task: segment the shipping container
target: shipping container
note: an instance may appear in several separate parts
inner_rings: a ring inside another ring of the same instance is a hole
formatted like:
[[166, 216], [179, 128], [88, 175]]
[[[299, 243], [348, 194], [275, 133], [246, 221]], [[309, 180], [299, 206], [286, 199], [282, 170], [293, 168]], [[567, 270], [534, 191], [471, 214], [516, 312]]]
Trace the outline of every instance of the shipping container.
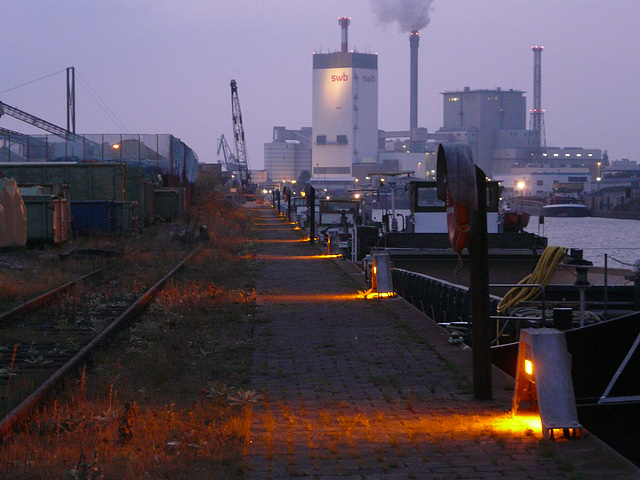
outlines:
[[26, 191], [27, 193], [23, 194], [23, 200], [26, 206], [27, 224], [27, 242], [63, 243], [68, 240], [69, 229], [68, 214], [68, 203], [66, 199], [46, 194], [29, 194], [29, 190], [39, 190], [34, 187], [27, 189], [21, 189], [21, 192]]
[[152, 176], [146, 175], [141, 167], [132, 167], [128, 166], [126, 172], [126, 197], [127, 201], [132, 201], [137, 202], [137, 228], [142, 229], [145, 225], [149, 225], [153, 220], [153, 209], [154, 189], [158, 186], [160, 182]]
[[74, 232], [78, 234], [105, 233], [113, 232], [114, 226], [114, 215], [115, 201], [111, 200], [89, 200], [85, 201], [73, 201], [71, 204], [71, 210], [72, 216], [71, 225]]
[[20, 184], [69, 184], [71, 192], [71, 201], [105, 200], [126, 201], [126, 166], [122, 163], [98, 163], [92, 164], [60, 163], [12, 163], [0, 163], [0, 168], [6, 176], [12, 177]]
[[160, 220], [171, 221], [179, 217], [184, 211], [184, 188], [173, 187], [175, 188], [156, 188], [154, 191], [154, 216]]
[[113, 213], [114, 217], [113, 228], [114, 233], [126, 235], [129, 235], [140, 231], [138, 220], [138, 203], [134, 201], [128, 201], [124, 202], [115, 202]]

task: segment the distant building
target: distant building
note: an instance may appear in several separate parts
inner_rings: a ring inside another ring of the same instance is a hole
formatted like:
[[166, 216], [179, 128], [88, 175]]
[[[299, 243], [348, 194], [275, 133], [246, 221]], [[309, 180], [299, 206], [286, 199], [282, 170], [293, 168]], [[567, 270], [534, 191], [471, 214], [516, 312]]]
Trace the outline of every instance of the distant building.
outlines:
[[[492, 90], [472, 90], [467, 86], [461, 91], [449, 91], [442, 93], [444, 101], [443, 112], [443, 125], [437, 132], [451, 134], [453, 141], [460, 142], [465, 142], [470, 145], [475, 163], [483, 169], [488, 176], [501, 170], [494, 170], [492, 160], [498, 137], [514, 138], [505, 131], [515, 132], [522, 132], [517, 142], [512, 143], [511, 148], [518, 150], [526, 149], [529, 140], [526, 134], [526, 100], [522, 91], [514, 90], [503, 90], [499, 88]], [[523, 152], [514, 152], [514, 156], [521, 156]]]
[[[449, 91], [443, 93], [443, 126], [437, 133], [449, 134], [452, 141], [465, 142], [470, 145], [475, 163], [481, 167], [489, 177], [493, 177], [510, 173], [513, 167], [519, 168], [533, 166], [531, 131], [526, 129], [526, 99], [522, 91], [497, 88], [492, 90], [474, 90], [466, 87], [461, 91]], [[560, 168], [588, 168], [593, 181], [598, 175], [599, 169], [603, 162], [603, 150], [574, 147], [547, 147], [541, 156], [543, 162], [537, 167]]]
[[[566, 194], [581, 195], [592, 190], [591, 175], [589, 169], [585, 167], [552, 168], [548, 167], [523, 167], [512, 169], [511, 174], [498, 174], [495, 179], [501, 181], [504, 191], [505, 198], [512, 199], [521, 196], [534, 196], [542, 198], [546, 198], [554, 194]], [[522, 181], [523, 189], [517, 188]]]
[[311, 173], [311, 155], [312, 151], [311, 146], [311, 135], [312, 131], [311, 127], [303, 127], [298, 130], [288, 130], [283, 126], [276, 126], [273, 130], [273, 142], [264, 144], [264, 165], [267, 172], [268, 181], [290, 181], [299, 179], [302, 172], [305, 171]]
[[325, 54], [314, 52], [313, 59], [312, 103], [312, 136], [313, 177], [318, 178], [347, 181], [352, 178], [352, 164], [377, 163], [378, 127], [378, 55], [343, 51]]

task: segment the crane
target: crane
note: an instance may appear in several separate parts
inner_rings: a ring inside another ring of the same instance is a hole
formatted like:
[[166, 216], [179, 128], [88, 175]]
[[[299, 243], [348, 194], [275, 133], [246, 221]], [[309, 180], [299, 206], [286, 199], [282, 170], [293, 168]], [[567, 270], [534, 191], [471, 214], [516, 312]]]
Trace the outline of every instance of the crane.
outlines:
[[235, 155], [237, 164], [237, 168], [242, 188], [246, 190], [251, 182], [251, 176], [247, 161], [245, 137], [239, 100], [236, 81], [232, 79], [230, 84], [231, 90], [232, 115], [235, 145]]

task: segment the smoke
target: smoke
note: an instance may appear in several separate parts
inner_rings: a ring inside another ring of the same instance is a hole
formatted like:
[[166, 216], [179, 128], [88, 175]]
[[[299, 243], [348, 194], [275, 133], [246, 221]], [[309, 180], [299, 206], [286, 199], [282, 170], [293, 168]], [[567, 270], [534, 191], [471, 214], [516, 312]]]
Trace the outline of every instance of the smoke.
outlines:
[[377, 16], [378, 20], [381, 24], [387, 25], [397, 21], [400, 32], [408, 32], [425, 28], [430, 23], [430, 14], [433, 9], [432, 4], [433, 0], [371, 0], [372, 9]]

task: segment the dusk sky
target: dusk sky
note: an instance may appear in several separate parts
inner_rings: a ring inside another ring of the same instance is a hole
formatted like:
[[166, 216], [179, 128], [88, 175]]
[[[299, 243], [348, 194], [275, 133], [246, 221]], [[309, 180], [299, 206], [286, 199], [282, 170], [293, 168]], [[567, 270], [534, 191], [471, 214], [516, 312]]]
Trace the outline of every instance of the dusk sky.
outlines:
[[[172, 133], [196, 150], [201, 162], [217, 162], [216, 143], [221, 134], [232, 140], [230, 80], [236, 79], [247, 142], [249, 168], [263, 168], [263, 144], [271, 141], [273, 125], [295, 129], [311, 125], [312, 53], [340, 50], [339, 16], [350, 16], [349, 49], [379, 54], [379, 129], [406, 130], [409, 124], [409, 39], [396, 22], [383, 23], [375, 13], [383, 6], [397, 6], [401, 12], [430, 4], [425, 1], [395, 0], [212, 0], [4, 0], [2, 12], [3, 66], [0, 72], [0, 101], [66, 127], [66, 67], [76, 67], [76, 124], [78, 133]], [[639, 0], [433, 0], [428, 25], [420, 31], [419, 68], [419, 125], [435, 132], [442, 124], [442, 91], [462, 89], [500, 88], [526, 91], [528, 110], [532, 105], [533, 74], [532, 45], [542, 45], [542, 99], [548, 146], [607, 149], [610, 159], [640, 160], [640, 27], [640, 4]], [[30, 134], [44, 132], [3, 115], [0, 126]], [[101, 99], [113, 115], [109, 116], [93, 97]], [[16, 87], [51, 74], [48, 78], [22, 87]]]

